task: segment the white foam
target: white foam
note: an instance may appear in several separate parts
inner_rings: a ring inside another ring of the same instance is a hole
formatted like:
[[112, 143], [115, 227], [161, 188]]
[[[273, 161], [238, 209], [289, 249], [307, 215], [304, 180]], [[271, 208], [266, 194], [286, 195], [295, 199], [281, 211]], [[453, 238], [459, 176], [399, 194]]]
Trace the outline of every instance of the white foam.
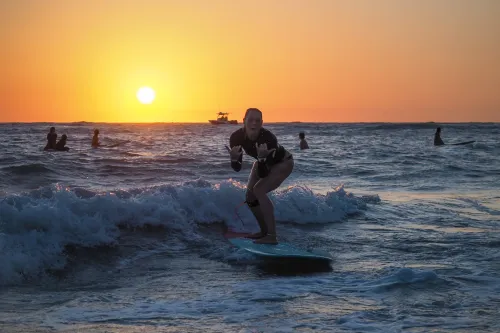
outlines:
[[[235, 208], [245, 199], [245, 185], [231, 180], [215, 184], [200, 180], [176, 185], [166, 185], [128, 191], [97, 193], [81, 189], [73, 190], [60, 186], [48, 187], [22, 195], [8, 197], [0, 203], [0, 284], [19, 283], [24, 277], [33, 277], [47, 269], [61, 269], [66, 265], [66, 259], [63, 253], [65, 246], [70, 245], [89, 247], [104, 245], [115, 246], [120, 232], [119, 226], [141, 227], [147, 224], [180, 231], [184, 238], [194, 242], [199, 241], [201, 237], [197, 229], [198, 224], [209, 224], [224, 221], [229, 227], [238, 228], [242, 224], [234, 217]], [[277, 221], [301, 223], [321, 223], [338, 222], [350, 214], [355, 214], [366, 208], [365, 200], [346, 193], [342, 187], [324, 195], [316, 194], [305, 187], [296, 186], [275, 193], [271, 196], [276, 208]], [[243, 220], [251, 218], [249, 209], [245, 205], [238, 210]]]

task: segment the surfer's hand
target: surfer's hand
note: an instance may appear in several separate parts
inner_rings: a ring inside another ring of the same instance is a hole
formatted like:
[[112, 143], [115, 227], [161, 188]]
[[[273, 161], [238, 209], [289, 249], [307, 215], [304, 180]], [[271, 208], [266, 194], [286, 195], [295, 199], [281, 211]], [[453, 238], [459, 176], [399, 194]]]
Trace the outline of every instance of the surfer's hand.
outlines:
[[231, 161], [235, 162], [239, 160], [239, 159], [242, 154], [241, 147], [242, 146], [238, 145], [236, 146], [235, 146], [229, 151], [231, 159]]
[[268, 155], [272, 153], [276, 150], [275, 148], [268, 150], [267, 148], [267, 144], [265, 143], [260, 145], [257, 143], [256, 142], [256, 147], [257, 151], [258, 159], [266, 159]]

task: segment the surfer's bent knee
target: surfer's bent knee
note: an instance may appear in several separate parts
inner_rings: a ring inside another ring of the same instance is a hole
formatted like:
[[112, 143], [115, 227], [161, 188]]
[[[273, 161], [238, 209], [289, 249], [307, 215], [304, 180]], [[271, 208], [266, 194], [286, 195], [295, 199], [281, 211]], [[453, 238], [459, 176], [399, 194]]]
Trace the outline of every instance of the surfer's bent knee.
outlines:
[[258, 185], [260, 184], [256, 184], [253, 189], [252, 192], [253, 194], [257, 199], [262, 196], [266, 196], [264, 195], [268, 194], [263, 191], [261, 191], [261, 186]]
[[261, 190], [261, 186], [259, 184], [255, 184], [252, 189], [252, 190], [247, 192], [247, 202], [252, 200], [248, 200], [248, 198], [254, 198], [254, 200], [257, 200], [263, 196], [264, 196], [268, 193], [266, 193]]
[[[253, 192], [252, 190], [247, 190], [246, 195], [246, 200], [245, 202], [250, 206], [248, 207], [253, 207], [258, 205], [258, 202], [257, 198]], [[248, 203], [252, 203], [253, 202], [257, 202], [257, 204], [256, 204], [252, 206]]]
[[246, 204], [251, 208], [259, 206], [259, 200], [256, 199], [251, 201], [247, 199]]

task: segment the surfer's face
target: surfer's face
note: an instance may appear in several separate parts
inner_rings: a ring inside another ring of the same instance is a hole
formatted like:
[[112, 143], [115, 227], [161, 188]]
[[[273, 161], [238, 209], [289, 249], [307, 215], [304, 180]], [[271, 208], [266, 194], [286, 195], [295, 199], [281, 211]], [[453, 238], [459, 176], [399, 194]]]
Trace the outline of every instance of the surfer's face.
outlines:
[[253, 111], [253, 110], [248, 112], [244, 120], [245, 128], [246, 133], [250, 136], [253, 137], [257, 136], [260, 131], [263, 122], [262, 118], [262, 114], [258, 111]]

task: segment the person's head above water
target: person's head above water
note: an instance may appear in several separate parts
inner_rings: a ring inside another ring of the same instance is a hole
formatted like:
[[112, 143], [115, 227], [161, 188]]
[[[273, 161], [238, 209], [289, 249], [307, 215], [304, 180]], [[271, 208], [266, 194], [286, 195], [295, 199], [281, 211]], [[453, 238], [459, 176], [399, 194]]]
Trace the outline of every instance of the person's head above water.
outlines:
[[94, 135], [98, 135], [99, 134], [99, 130], [97, 129], [94, 130]]
[[67, 140], [67, 136], [68, 135], [64, 134], [61, 136], [61, 140], [67, 141], [65, 140]]
[[302, 140], [305, 139], [305, 133], [304, 132], [300, 132], [299, 134], [299, 138]]
[[262, 113], [259, 109], [255, 108], [249, 108], [248, 110], [247, 108], [244, 118], [244, 127], [245, 131], [249, 138], [256, 139], [262, 127], [263, 121]]
[[440, 133], [441, 132], [441, 128], [439, 126], [436, 130], [436, 133]]
[[51, 127], [50, 129], [50, 133], [54, 133], [55, 131], [55, 127]]

